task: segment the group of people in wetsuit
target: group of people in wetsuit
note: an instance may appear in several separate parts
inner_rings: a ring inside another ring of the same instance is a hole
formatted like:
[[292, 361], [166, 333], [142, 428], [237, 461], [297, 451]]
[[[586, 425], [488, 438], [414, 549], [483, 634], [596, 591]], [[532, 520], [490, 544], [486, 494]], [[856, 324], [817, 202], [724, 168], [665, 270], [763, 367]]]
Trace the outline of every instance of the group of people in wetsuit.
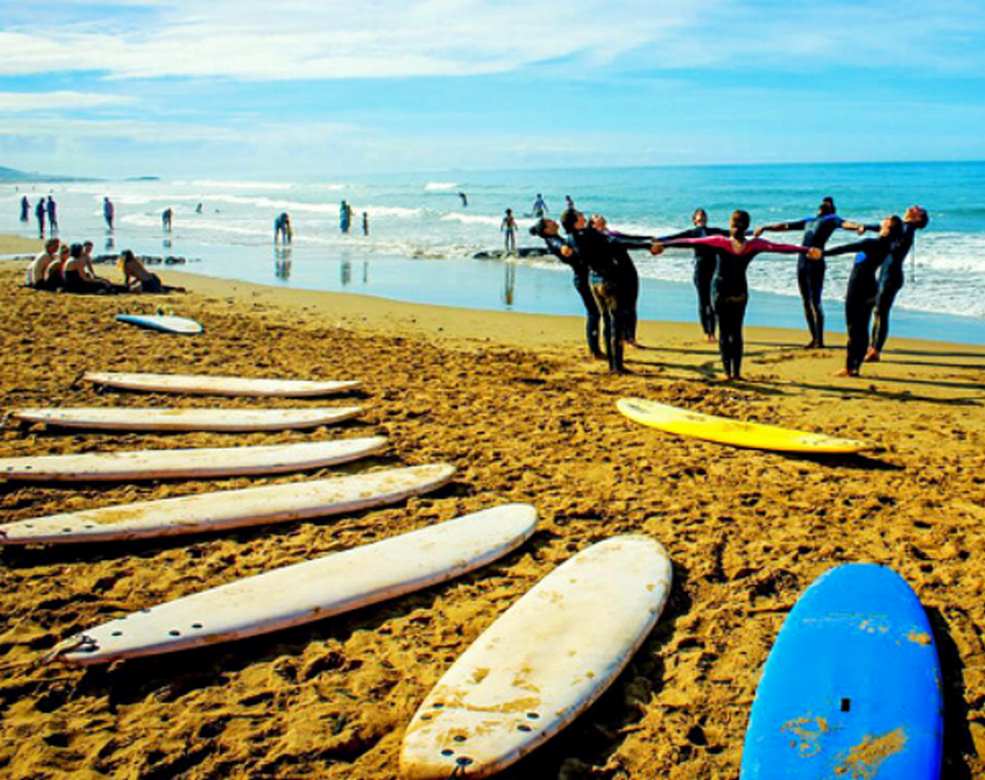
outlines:
[[123, 250], [116, 264], [123, 274], [123, 285], [117, 284], [96, 274], [93, 265], [92, 254], [94, 246], [92, 241], [71, 244], [63, 243], [57, 238], [50, 238], [45, 244], [44, 250], [35, 257], [28, 266], [25, 273], [25, 286], [35, 289], [87, 294], [110, 294], [126, 292], [156, 293], [178, 291], [182, 288], [164, 286], [159, 276], [148, 271], [131, 250]]
[[[43, 195], [38, 201], [34, 210], [38, 225], [39, 238], [44, 238], [47, 218], [48, 227], [52, 236], [58, 231], [57, 205], [51, 194], [46, 199]], [[30, 202], [25, 194], [20, 200], [20, 221], [26, 224], [29, 220]]]
[[[825, 197], [813, 217], [761, 226], [752, 231], [749, 213], [739, 209], [732, 213], [728, 229], [709, 227], [706, 210], [697, 208], [692, 215], [693, 228], [664, 237], [630, 236], [610, 230], [601, 214], [588, 219], [572, 205], [561, 216], [561, 224], [543, 216], [529, 231], [545, 240], [549, 252], [573, 269], [575, 286], [586, 309], [586, 337], [593, 356], [607, 358], [611, 372], [623, 372], [623, 343], [636, 344], [636, 308], [640, 280], [628, 250], [645, 249], [655, 256], [674, 248], [691, 248], [694, 253], [694, 282], [698, 295], [699, 320], [707, 339], [714, 342], [716, 330], [726, 380], [740, 380], [743, 351], [743, 323], [749, 295], [746, 270], [757, 254], [768, 252], [798, 255], [797, 278], [811, 339], [806, 349], [824, 348], [824, 316], [822, 301], [826, 256], [855, 255], [847, 287], [845, 308], [848, 337], [845, 368], [838, 375], [858, 376], [864, 361], [878, 361], [887, 337], [890, 308], [903, 283], [903, 263], [912, 248], [916, 230], [926, 227], [930, 218], [921, 206], [909, 207], [902, 218], [892, 214], [877, 225], [848, 221], [837, 215], [833, 198]], [[825, 246], [836, 229], [877, 232], [877, 236], [829, 249]], [[801, 245], [777, 243], [760, 238], [765, 231], [805, 230]], [[603, 329], [604, 353], [599, 347], [599, 322]], [[870, 334], [873, 311], [876, 319]]]

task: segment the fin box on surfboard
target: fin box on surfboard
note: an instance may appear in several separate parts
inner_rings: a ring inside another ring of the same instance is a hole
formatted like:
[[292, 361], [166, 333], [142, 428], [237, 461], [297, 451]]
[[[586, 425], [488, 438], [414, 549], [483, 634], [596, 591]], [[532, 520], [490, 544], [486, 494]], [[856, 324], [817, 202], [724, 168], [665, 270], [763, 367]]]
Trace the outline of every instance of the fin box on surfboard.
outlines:
[[58, 644], [48, 656], [72, 664], [107, 663], [121, 659], [178, 651], [266, 633], [319, 620], [390, 599], [449, 580], [492, 562], [520, 546], [535, 531], [536, 509], [527, 504], [512, 504], [491, 508], [380, 541], [252, 576], [140, 611], [87, 630]]
[[443, 780], [450, 777], [486, 777], [504, 769], [560, 731], [585, 710], [606, 690], [633, 656], [659, 618], [671, 587], [672, 569], [666, 553], [657, 541], [642, 535], [615, 536], [581, 551], [546, 576], [491, 624], [451, 666], [425, 698], [405, 733], [400, 760], [402, 776], [414, 780]]

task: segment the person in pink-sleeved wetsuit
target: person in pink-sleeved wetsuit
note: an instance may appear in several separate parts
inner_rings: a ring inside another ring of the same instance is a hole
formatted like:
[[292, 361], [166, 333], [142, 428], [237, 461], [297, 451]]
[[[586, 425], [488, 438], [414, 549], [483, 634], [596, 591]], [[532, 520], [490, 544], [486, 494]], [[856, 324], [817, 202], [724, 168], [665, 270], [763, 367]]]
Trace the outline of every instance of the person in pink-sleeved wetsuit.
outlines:
[[718, 319], [720, 352], [727, 380], [741, 379], [741, 364], [743, 352], [742, 326], [748, 298], [747, 267], [756, 255], [763, 252], [790, 254], [804, 253], [811, 261], [822, 258], [821, 250], [797, 245], [775, 243], [757, 238], [746, 240], [745, 235], [750, 225], [750, 216], [745, 210], [735, 210], [730, 218], [729, 236], [708, 236], [696, 238], [670, 240], [657, 244], [651, 251], [658, 255], [665, 248], [706, 246], [718, 251], [718, 260], [712, 284], [712, 301]]

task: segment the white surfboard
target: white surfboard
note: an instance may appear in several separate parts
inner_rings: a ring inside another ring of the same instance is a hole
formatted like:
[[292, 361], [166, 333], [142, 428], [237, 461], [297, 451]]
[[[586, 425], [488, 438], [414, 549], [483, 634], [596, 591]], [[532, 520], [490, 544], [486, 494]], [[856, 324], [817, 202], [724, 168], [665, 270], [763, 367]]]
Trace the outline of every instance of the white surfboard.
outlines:
[[456, 469], [449, 464], [430, 464], [311, 481], [216, 492], [57, 514], [0, 525], [0, 545], [10, 545], [97, 542], [171, 536], [337, 515], [395, 503], [412, 496], [436, 490], [449, 482]]
[[589, 707], [620, 673], [656, 623], [671, 588], [672, 568], [663, 546], [647, 536], [631, 535], [612, 537], [577, 554], [544, 578], [482, 633], [442, 677], [423, 702], [406, 731], [400, 758], [401, 776], [415, 780], [435, 780], [458, 776], [482, 778], [504, 769], [557, 733]]
[[363, 411], [357, 406], [345, 407], [297, 409], [178, 408], [91, 407], [85, 408], [26, 408], [13, 411], [10, 417], [28, 423], [39, 423], [53, 427], [92, 430], [137, 431], [191, 431], [236, 432], [271, 431], [311, 428], [338, 423], [355, 417]]
[[66, 639], [54, 648], [47, 658], [82, 665], [111, 662], [120, 659], [172, 652], [270, 632], [318, 620], [363, 607], [443, 582], [485, 565], [517, 548], [535, 531], [536, 509], [527, 504], [511, 504], [482, 511], [381, 541], [252, 576], [122, 617]]
[[349, 391], [359, 386], [359, 381], [318, 381], [222, 376], [140, 373], [88, 372], [82, 378], [94, 385], [136, 391], [212, 395], [262, 397], [317, 397]]
[[380, 452], [387, 444], [385, 437], [362, 438], [273, 445], [212, 448], [155, 450], [7, 458], [0, 458], [0, 478], [9, 480], [57, 482], [74, 481], [108, 481], [189, 478], [208, 478], [221, 476], [271, 474], [309, 470], [356, 460]]
[[115, 317], [117, 321], [160, 332], [183, 335], [196, 335], [203, 332], [203, 326], [195, 320], [183, 317], [171, 315], [144, 315], [120, 314]]

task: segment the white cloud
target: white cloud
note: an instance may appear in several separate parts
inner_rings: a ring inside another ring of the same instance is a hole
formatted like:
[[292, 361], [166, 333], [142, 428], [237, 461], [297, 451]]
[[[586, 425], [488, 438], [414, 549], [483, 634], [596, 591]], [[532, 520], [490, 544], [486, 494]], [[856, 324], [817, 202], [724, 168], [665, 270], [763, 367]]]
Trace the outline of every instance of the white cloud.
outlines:
[[50, 110], [87, 109], [131, 104], [136, 101], [130, 96], [101, 93], [92, 93], [72, 91], [53, 91], [49, 92], [0, 92], [0, 112], [29, 112]]
[[589, 71], [633, 53], [632, 61], [644, 68], [663, 69], [767, 63], [925, 66], [944, 69], [974, 68], [975, 39], [985, 25], [973, 2], [948, 0], [909, 9], [907, 2], [752, 3], [735, 0], [709, 0], [705, 2], [570, 0], [566, 3], [507, 0], [365, 0], [361, 3], [288, 0], [275, 4], [244, 0], [118, 0], [115, 11], [86, 16], [84, 3], [68, 3], [75, 10], [69, 22], [0, 30], [0, 75], [22, 75], [59, 71], [97, 71], [115, 78], [156, 77], [226, 77], [247, 80], [318, 79], [498, 74], [553, 60], [571, 60], [571, 72]]

